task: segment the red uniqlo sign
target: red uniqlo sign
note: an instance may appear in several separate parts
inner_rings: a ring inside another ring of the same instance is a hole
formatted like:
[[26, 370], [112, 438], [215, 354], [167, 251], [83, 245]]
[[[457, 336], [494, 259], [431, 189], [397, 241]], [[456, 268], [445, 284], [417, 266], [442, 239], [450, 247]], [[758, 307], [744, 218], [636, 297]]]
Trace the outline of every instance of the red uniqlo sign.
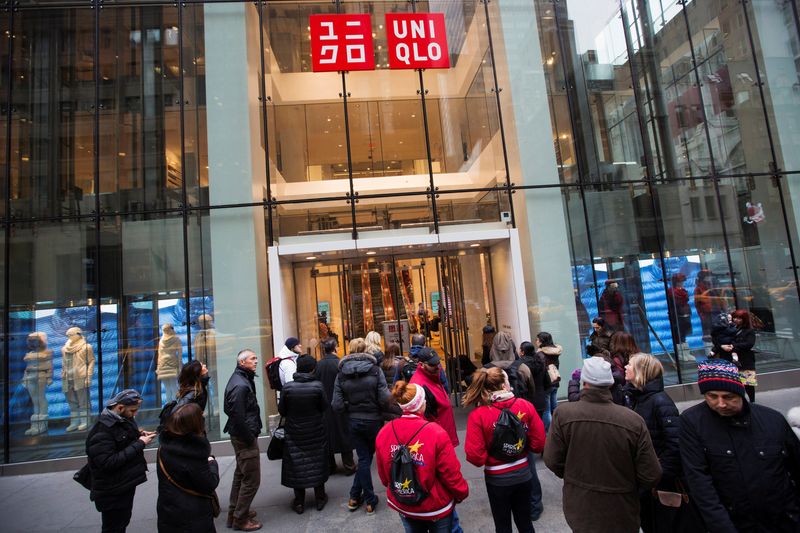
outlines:
[[374, 70], [375, 66], [373, 47], [371, 17], [367, 14], [329, 14], [327, 15], [310, 15], [310, 22], [312, 63], [314, 72], [367, 70]]
[[446, 68], [450, 67], [445, 25], [444, 13], [410, 13], [408, 14], [386, 14], [387, 43], [389, 50], [389, 64], [391, 69], [415, 69]]

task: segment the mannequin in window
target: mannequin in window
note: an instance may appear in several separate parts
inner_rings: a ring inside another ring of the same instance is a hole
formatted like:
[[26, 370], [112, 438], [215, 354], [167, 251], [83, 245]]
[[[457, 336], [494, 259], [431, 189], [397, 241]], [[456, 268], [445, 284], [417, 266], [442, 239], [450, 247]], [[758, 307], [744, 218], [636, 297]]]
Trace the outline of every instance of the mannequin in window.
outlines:
[[32, 436], [47, 432], [48, 428], [48, 402], [46, 396], [46, 389], [53, 381], [52, 350], [47, 348], [47, 335], [42, 332], [33, 332], [28, 335], [27, 340], [28, 351], [23, 359], [26, 365], [23, 377], [23, 384], [29, 392], [33, 406], [33, 413], [30, 419], [31, 425], [29, 429], [25, 431], [25, 435]]
[[216, 358], [216, 335], [213, 323], [213, 317], [209, 314], [202, 314], [196, 319], [200, 330], [195, 336], [193, 357], [209, 368], [215, 368]]
[[65, 394], [70, 410], [70, 423], [66, 430], [67, 432], [88, 430], [89, 420], [89, 389], [94, 372], [95, 360], [92, 346], [87, 343], [83, 336], [80, 327], [71, 327], [66, 331], [67, 341], [62, 350], [62, 389]]
[[156, 374], [160, 383], [164, 385], [165, 393], [165, 399], [163, 403], [168, 402], [176, 398], [178, 390], [178, 383], [177, 378], [182, 366], [182, 344], [175, 332], [172, 323], [165, 323], [162, 327], [162, 336], [159, 342]]

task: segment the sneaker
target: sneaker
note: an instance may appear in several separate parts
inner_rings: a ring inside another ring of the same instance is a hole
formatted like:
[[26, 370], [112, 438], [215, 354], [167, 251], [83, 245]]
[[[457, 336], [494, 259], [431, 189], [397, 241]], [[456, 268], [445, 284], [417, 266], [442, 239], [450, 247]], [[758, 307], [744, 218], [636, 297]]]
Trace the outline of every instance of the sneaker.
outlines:
[[350, 512], [352, 512], [356, 510], [361, 506], [362, 502], [360, 499], [356, 498], [350, 498], [347, 506]]
[[371, 504], [367, 504], [366, 509], [366, 514], [369, 515], [373, 515], [375, 512], [376, 508], [378, 504], [377, 498], [375, 502]]
[[234, 520], [233, 525], [233, 529], [239, 531], [254, 531], [262, 529], [262, 524], [255, 520], [249, 518], [242, 521], [238, 521]]

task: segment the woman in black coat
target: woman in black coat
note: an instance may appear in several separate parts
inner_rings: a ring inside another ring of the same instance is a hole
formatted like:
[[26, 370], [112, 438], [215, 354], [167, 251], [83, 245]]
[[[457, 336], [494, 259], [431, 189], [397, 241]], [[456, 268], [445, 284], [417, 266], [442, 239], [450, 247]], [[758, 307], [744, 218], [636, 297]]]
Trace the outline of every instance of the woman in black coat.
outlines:
[[735, 327], [735, 333], [729, 343], [720, 345], [721, 350], [720, 357], [732, 362], [737, 365], [749, 399], [751, 403], [755, 401], [755, 389], [757, 385], [754, 347], [756, 340], [755, 332], [751, 325], [751, 320], [749, 312], [745, 310], [736, 310], [731, 315], [731, 321]]
[[[627, 405], [643, 418], [647, 426], [662, 469], [662, 477], [656, 490], [672, 492], [684, 492], [681, 480], [681, 461], [679, 445], [680, 415], [674, 402], [664, 390], [663, 377], [663, 366], [656, 358], [649, 354], [639, 353], [632, 356], [625, 368], [627, 383], [624, 388]], [[649, 490], [641, 495], [640, 508], [642, 529], [645, 533], [678, 531], [687, 532], [704, 531], [695, 510], [685, 502], [678, 508], [663, 506]]]
[[279, 412], [285, 419], [285, 431], [284, 450], [281, 473], [281, 484], [294, 490], [294, 499], [292, 507], [298, 514], [304, 513], [305, 488], [314, 488], [317, 510], [322, 510], [328, 501], [324, 485], [329, 475], [327, 432], [320, 430], [323, 426], [325, 413], [330, 406], [322, 384], [313, 374], [317, 364], [313, 357], [305, 355], [297, 358], [297, 371], [294, 375], [294, 380], [283, 386], [279, 403]]
[[[335, 452], [341, 454], [342, 464], [346, 475], [353, 475], [356, 470], [349, 430], [349, 418], [346, 412], [336, 413], [329, 405], [325, 415], [325, 428], [328, 436], [329, 452], [329, 470], [332, 475], [336, 470]], [[322, 384], [328, 401], [332, 400], [335, 381], [339, 371], [339, 364], [340, 360], [336, 352], [338, 343], [334, 337], [325, 338], [320, 344], [323, 352], [323, 358], [318, 362], [315, 374], [317, 378]]]
[[157, 469], [159, 484], [157, 507], [159, 533], [169, 532], [192, 533], [216, 532], [211, 500], [216, 500], [216, 488], [219, 482], [218, 464], [211, 454], [210, 444], [205, 436], [203, 415], [199, 405], [191, 402], [176, 409], [168, 419], [160, 437]]
[[534, 385], [534, 391], [529, 391], [534, 406], [541, 419], [544, 421], [548, 395], [551, 387], [551, 382], [545, 364], [545, 360], [542, 354], [538, 353], [535, 346], [530, 342], [526, 342], [521, 343], [520, 350], [523, 362], [529, 367]]

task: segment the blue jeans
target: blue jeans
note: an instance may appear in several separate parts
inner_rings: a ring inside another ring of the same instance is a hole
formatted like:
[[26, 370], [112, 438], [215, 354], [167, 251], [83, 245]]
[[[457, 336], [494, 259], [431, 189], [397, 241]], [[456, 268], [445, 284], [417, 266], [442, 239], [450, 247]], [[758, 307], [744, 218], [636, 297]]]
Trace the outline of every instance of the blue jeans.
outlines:
[[375, 450], [375, 439], [382, 426], [382, 420], [371, 420], [350, 418], [351, 439], [358, 457], [357, 469], [350, 492], [350, 497], [364, 502], [368, 505], [373, 505], [377, 503], [378, 499], [374, 492], [371, 474], [371, 466]]
[[453, 521], [453, 513], [434, 521], [408, 518], [402, 515], [400, 517], [406, 533], [450, 533]]
[[541, 419], [543, 423], [546, 434], [552, 421], [552, 416], [550, 406], [550, 394], [548, 393], [545, 400], [545, 408], [542, 414]]
[[530, 498], [531, 504], [531, 520], [536, 522], [543, 511], [542, 494], [542, 490], [536, 467], [535, 454], [533, 453], [528, 453], [528, 458], [531, 474], [532, 474]]
[[451, 527], [449, 531], [451, 533], [463, 533], [463, 530], [460, 525], [459, 519], [455, 505], [451, 514], [452, 518], [452, 523]]

